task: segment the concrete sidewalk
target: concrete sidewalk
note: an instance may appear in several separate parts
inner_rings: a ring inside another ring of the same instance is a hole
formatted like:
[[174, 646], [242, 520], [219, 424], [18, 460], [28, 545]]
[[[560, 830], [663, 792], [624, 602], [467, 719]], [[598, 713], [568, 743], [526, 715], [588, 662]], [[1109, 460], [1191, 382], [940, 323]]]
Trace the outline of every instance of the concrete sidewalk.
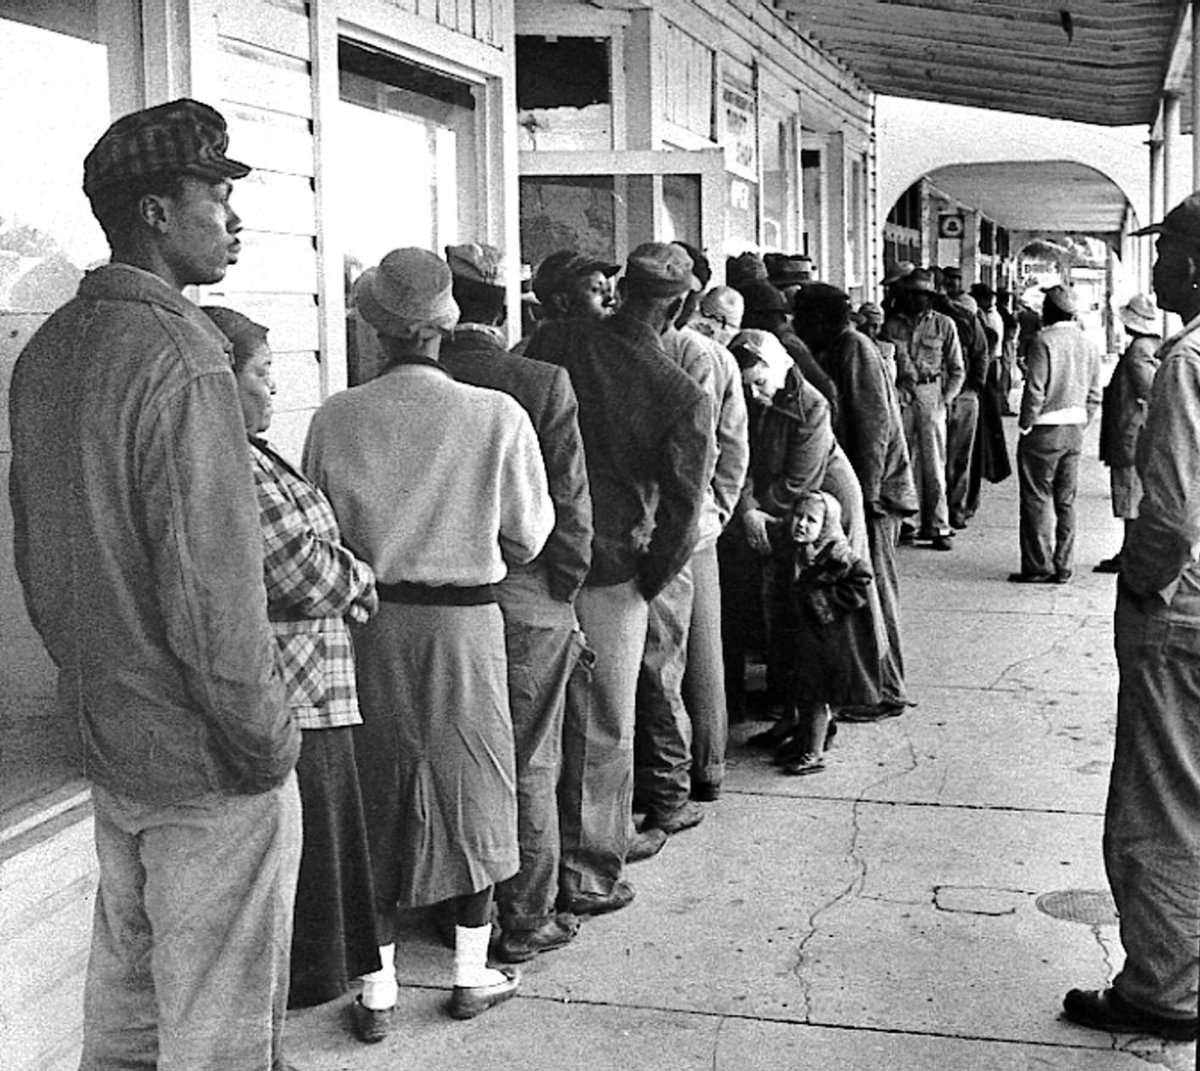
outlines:
[[[735, 744], [726, 792], [700, 827], [673, 838], [658, 858], [630, 868], [638, 898], [626, 911], [586, 923], [578, 941], [527, 966], [519, 998], [466, 1024], [444, 1015], [452, 956], [431, 933], [417, 933], [398, 950], [403, 993], [393, 1037], [374, 1048], [360, 1045], [346, 1032], [346, 1000], [291, 1016], [288, 1055], [302, 1071], [509, 1071], [796, 1071], [900, 1071], [1053, 1068], [1104, 1071], [1145, 1066], [1194, 1067], [1194, 1046], [1095, 1033], [1060, 1021], [1057, 1011], [1066, 988], [1105, 986], [1122, 955], [1101, 862], [1100, 837], [1114, 722], [1116, 679], [1111, 630], [1114, 577], [1090, 573], [1091, 565], [1119, 548], [1120, 528], [1108, 510], [1107, 473], [1096, 460], [1094, 426], [1083, 465], [1076, 577], [1067, 587], [1011, 586], [1004, 578], [1018, 567], [1016, 479], [985, 489], [982, 510], [948, 555], [917, 547], [900, 551], [909, 685], [920, 705], [900, 718], [874, 725], [843, 725], [825, 774], [786, 779], [762, 756]], [[761, 725], [737, 726], [738, 741]]]

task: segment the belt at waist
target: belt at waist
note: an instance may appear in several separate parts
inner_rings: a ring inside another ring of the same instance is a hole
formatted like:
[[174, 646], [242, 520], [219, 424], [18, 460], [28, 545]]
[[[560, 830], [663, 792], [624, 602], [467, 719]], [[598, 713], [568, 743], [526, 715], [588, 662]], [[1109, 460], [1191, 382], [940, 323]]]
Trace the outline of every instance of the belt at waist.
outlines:
[[918, 375], [916, 382], [918, 385], [922, 385], [937, 382], [941, 379], [941, 373], [939, 372], [923, 375]]
[[387, 602], [413, 605], [456, 606], [482, 605], [496, 602], [495, 586], [490, 584], [474, 586], [430, 585], [403, 582], [393, 584], [377, 583], [376, 588], [380, 600]]

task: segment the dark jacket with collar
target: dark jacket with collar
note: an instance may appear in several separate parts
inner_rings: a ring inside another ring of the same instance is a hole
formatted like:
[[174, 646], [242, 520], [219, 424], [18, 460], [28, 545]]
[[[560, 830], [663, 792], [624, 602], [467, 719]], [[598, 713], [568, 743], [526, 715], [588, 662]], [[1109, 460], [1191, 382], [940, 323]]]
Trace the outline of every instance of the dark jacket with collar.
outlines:
[[607, 587], [637, 578], [642, 595], [651, 600], [685, 566], [695, 547], [701, 510], [713, 462], [712, 401], [706, 392], [666, 357], [659, 337], [645, 324], [619, 313], [606, 320], [576, 319], [548, 321], [539, 326], [526, 349], [527, 356], [563, 367], [569, 374], [577, 399], [594, 513], [593, 555], [587, 585]]
[[152, 273], [116, 263], [86, 275], [77, 297], [49, 318], [21, 353], [14, 371], [9, 402], [13, 449], [10, 483], [16, 563], [30, 617], [60, 671], [60, 698], [80, 726], [85, 774], [94, 782], [121, 795], [154, 803], [176, 802], [212, 793], [243, 794], [262, 792], [281, 782], [295, 764], [300, 742], [277, 672], [263, 577], [263, 540], [247, 439], [226, 340], [196, 306]]
[[504, 392], [515, 399], [526, 411], [538, 437], [555, 511], [555, 527], [538, 559], [525, 566], [510, 565], [510, 572], [545, 572], [550, 594], [559, 601], [573, 601], [591, 566], [592, 508], [584, 451], [578, 421], [578, 407], [568, 374], [562, 368], [508, 352], [490, 330], [471, 324], [459, 326], [443, 344], [439, 354], [441, 365], [459, 381]]

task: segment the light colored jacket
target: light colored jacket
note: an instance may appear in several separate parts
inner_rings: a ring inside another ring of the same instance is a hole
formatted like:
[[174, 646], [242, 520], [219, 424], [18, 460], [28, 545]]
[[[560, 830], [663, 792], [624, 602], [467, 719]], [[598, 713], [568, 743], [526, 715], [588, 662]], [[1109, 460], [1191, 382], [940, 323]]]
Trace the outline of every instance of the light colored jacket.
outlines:
[[1056, 322], [1042, 329], [1030, 345], [1027, 353], [1025, 383], [1017, 426], [1023, 431], [1040, 424], [1087, 424], [1101, 402], [1099, 350], [1074, 320]]
[[1146, 423], [1139, 440], [1137, 469], [1144, 489], [1137, 518], [1133, 521], [1122, 554], [1121, 582], [1137, 596], [1159, 595], [1170, 604], [1170, 613], [1194, 621], [1200, 617], [1200, 499], [1200, 316], [1167, 341], [1160, 352], [1161, 361], [1154, 380]]
[[732, 516], [747, 477], [749, 460], [748, 419], [744, 392], [737, 363], [726, 347], [690, 327], [680, 329], [670, 328], [662, 338], [667, 355], [703, 387], [713, 400], [713, 431], [715, 447], [715, 460], [699, 522], [697, 551], [713, 545]]

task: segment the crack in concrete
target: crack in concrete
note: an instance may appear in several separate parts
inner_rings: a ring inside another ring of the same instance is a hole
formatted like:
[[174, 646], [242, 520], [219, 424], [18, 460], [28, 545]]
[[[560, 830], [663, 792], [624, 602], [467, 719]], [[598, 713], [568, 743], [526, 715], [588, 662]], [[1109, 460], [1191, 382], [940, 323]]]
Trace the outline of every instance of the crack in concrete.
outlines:
[[719, 1063], [720, 1041], [722, 1031], [727, 1019], [723, 1014], [718, 1020], [714, 1037], [712, 1055], [712, 1071], [719, 1071]]
[[849, 842], [843, 858], [849, 860], [854, 870], [853, 878], [824, 902], [819, 904], [808, 914], [806, 931], [799, 940], [795, 961], [790, 971], [800, 985], [803, 1004], [803, 1023], [812, 1024], [812, 986], [803, 973], [806, 949], [817, 933], [819, 918], [853, 895], [860, 894], [865, 885], [869, 869], [868, 861], [860, 854], [859, 841], [861, 832], [860, 807], [876, 802], [867, 798], [867, 793], [875, 791], [889, 782], [909, 775], [919, 767], [920, 761], [911, 737], [905, 728], [904, 738], [909, 754], [909, 763], [906, 768], [889, 773], [863, 786], [853, 800], [850, 813], [851, 826]]
[[983, 691], [1002, 690], [997, 686], [1008, 674], [1020, 667], [1043, 659], [1052, 654], [1068, 640], [1083, 632], [1087, 628], [1088, 622], [1084, 619], [1075, 618], [1073, 622], [1073, 627], [1053, 641], [1048, 648], [1035, 654], [1014, 661], [1003, 668], [992, 682], [983, 686]]

